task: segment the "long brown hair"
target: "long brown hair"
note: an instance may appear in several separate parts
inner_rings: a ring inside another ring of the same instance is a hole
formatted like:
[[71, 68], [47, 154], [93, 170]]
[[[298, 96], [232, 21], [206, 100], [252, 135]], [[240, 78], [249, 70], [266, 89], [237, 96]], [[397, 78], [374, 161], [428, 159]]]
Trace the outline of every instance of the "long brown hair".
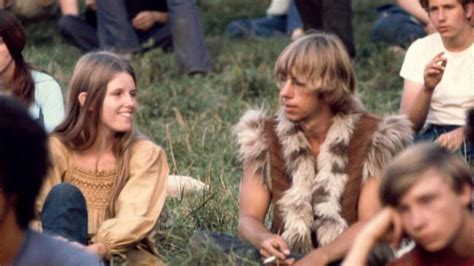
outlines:
[[0, 10], [0, 36], [5, 43], [15, 63], [15, 68], [13, 78], [6, 84], [6, 88], [11, 91], [12, 95], [21, 102], [28, 106], [33, 102], [35, 85], [31, 74], [32, 66], [25, 61], [23, 57], [22, 52], [26, 44], [26, 38], [24, 30], [20, 22], [14, 15], [9, 12], [4, 10]]
[[[69, 93], [67, 103], [66, 118], [53, 132], [68, 148], [74, 151], [83, 151], [91, 148], [98, 136], [102, 106], [107, 90], [107, 84], [118, 74], [124, 72], [130, 74], [136, 84], [136, 79], [134, 71], [131, 65], [120, 57], [112, 53], [102, 51], [89, 53], [81, 57], [75, 66], [69, 86]], [[110, 204], [108, 209], [109, 215], [114, 216], [114, 204], [121, 190], [126, 183], [129, 177], [129, 164], [130, 156], [129, 149], [133, 143], [139, 138], [139, 134], [133, 128], [129, 132], [117, 132], [113, 148], [114, 154], [118, 160], [117, 177], [114, 182], [114, 187]], [[87, 93], [86, 99], [82, 106], [79, 102], [78, 97], [81, 92]]]

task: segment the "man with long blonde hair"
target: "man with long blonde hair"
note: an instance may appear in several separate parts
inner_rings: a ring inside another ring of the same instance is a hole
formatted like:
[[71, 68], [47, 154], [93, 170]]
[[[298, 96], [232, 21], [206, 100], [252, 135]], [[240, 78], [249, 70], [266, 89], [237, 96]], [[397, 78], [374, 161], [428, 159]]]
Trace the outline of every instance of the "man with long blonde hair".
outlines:
[[[411, 141], [410, 123], [402, 117], [392, 116], [381, 118], [367, 112], [354, 94], [356, 89], [356, 79], [350, 59], [341, 41], [333, 34], [315, 33], [298, 39], [282, 51], [275, 65], [275, 75], [280, 91], [281, 107], [277, 115], [268, 117], [262, 110], [249, 110], [234, 128], [239, 148], [239, 154], [244, 166], [244, 174], [241, 185], [240, 200], [239, 235], [260, 251], [260, 255], [267, 261], [277, 258], [280, 263], [295, 263], [291, 255], [300, 254], [306, 255], [297, 264], [321, 265], [340, 260], [348, 250], [350, 243], [365, 221], [377, 212], [379, 207], [376, 196], [380, 171], [390, 159]], [[272, 227], [268, 229], [264, 222], [271, 203], [274, 209]]]

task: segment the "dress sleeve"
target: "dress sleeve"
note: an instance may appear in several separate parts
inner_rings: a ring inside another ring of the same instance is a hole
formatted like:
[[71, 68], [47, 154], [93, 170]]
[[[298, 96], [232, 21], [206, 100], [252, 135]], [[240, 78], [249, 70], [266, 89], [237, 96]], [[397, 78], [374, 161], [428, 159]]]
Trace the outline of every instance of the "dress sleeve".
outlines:
[[109, 255], [120, 252], [143, 239], [153, 230], [164, 204], [166, 196], [166, 184], [169, 171], [165, 153], [162, 149], [149, 141], [140, 141], [132, 147], [132, 153], [130, 161], [130, 175], [129, 179], [119, 195], [115, 204], [116, 216], [103, 222], [99, 227], [97, 233], [92, 239], [93, 243], [103, 242], [107, 247]]
[[37, 83], [36, 88], [40, 94], [38, 103], [40, 106], [43, 117], [44, 126], [47, 132], [52, 132], [57, 125], [63, 121], [64, 117], [64, 106], [62, 92], [60, 87], [58, 83], [52, 78]]
[[51, 164], [49, 169], [48, 174], [43, 184], [39, 194], [36, 201], [36, 213], [38, 218], [41, 212], [44, 202], [50, 190], [57, 184], [62, 182], [66, 172], [67, 168], [67, 164], [69, 153], [67, 149], [58, 138], [52, 136], [49, 140], [49, 144]]

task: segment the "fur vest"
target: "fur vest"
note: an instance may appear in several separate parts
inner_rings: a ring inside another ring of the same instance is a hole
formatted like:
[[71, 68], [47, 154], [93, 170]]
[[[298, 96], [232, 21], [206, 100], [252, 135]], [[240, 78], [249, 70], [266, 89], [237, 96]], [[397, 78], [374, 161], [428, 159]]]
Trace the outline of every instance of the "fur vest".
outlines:
[[408, 120], [401, 116], [387, 116], [382, 118], [366, 113], [359, 101], [354, 98], [346, 108], [333, 117], [333, 121], [316, 159], [312, 155], [309, 143], [299, 125], [288, 120], [282, 110], [274, 118], [268, 118], [263, 110], [249, 110], [233, 128], [234, 134], [236, 135], [240, 158], [244, 165], [251, 165], [256, 174], [271, 192], [275, 210], [272, 231], [280, 234], [293, 251], [309, 252], [312, 248], [330, 243], [346, 229], [349, 225], [357, 220], [357, 201], [362, 184], [370, 177], [379, 177], [384, 167], [398, 152], [411, 143], [413, 133]]

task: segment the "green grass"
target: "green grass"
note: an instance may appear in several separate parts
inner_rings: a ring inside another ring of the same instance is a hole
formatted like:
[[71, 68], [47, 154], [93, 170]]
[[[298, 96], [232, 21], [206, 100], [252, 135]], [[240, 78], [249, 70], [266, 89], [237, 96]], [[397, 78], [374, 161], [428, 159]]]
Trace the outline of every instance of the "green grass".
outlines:
[[[236, 235], [238, 211], [238, 192], [242, 169], [236, 157], [236, 149], [230, 130], [247, 108], [265, 105], [268, 110], [275, 110], [278, 105], [278, 90], [273, 81], [272, 72], [274, 63], [279, 53], [288, 42], [286, 38], [263, 40], [227, 40], [222, 36], [227, 23], [236, 17], [250, 17], [263, 14], [268, 1], [240, 0], [236, 1], [220, 0], [200, 0], [207, 42], [211, 51], [216, 72], [206, 76], [189, 77], [180, 74], [175, 63], [174, 55], [153, 50], [132, 61], [138, 75], [139, 101], [140, 105], [137, 122], [139, 128], [166, 150], [172, 173], [193, 176], [209, 184], [211, 188], [206, 194], [167, 200], [167, 207], [170, 217], [167, 222], [158, 225], [158, 249], [171, 265], [191, 264], [190, 254], [186, 249], [187, 241], [195, 230], [211, 230]], [[359, 93], [368, 109], [376, 113], [397, 112], [401, 90], [401, 79], [398, 74], [403, 57], [395, 55], [385, 48], [370, 43], [370, 29], [375, 17], [373, 9], [381, 1], [371, 0], [354, 0], [354, 27], [358, 56], [354, 63], [359, 80]], [[67, 86], [74, 64], [83, 53], [63, 42], [56, 32], [54, 20], [26, 25], [29, 42], [26, 53], [27, 60], [56, 77], [67, 94]], [[204, 248], [199, 257], [203, 264], [227, 264], [232, 262], [232, 258], [218, 259]]]

